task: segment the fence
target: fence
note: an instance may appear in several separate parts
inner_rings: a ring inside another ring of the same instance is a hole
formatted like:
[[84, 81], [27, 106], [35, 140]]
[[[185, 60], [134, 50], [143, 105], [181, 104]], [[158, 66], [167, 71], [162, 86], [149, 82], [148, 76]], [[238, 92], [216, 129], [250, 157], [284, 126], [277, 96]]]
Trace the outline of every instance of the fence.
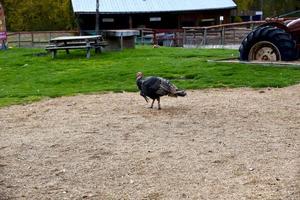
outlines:
[[183, 33], [183, 29], [148, 29], [142, 28], [144, 29], [138, 29], [140, 32], [140, 36], [136, 38], [138, 39], [135, 41], [139, 44], [143, 45], [148, 44], [157, 44], [163, 46], [180, 46], [184, 45], [182, 43], [183, 39], [182, 37]]
[[73, 35], [77, 35], [80, 33], [77, 31], [44, 31], [38, 31], [34, 32], [9, 32], [8, 34], [8, 38], [7, 42], [10, 47], [44, 47], [49, 43], [50, 39], [55, 37], [62, 36]]
[[[239, 45], [245, 36], [257, 26], [266, 22], [264, 21], [252, 21], [250, 22], [236, 23], [219, 25], [206, 27], [184, 27], [181, 29], [138, 29], [140, 32], [140, 36], [136, 38], [136, 43], [144, 45], [145, 44], [157, 44], [163, 46], [175, 46], [191, 48], [192, 47], [219, 47]], [[12, 32], [8, 33], [8, 45], [15, 47], [45, 47], [49, 43], [50, 39], [56, 37], [60, 36], [73, 35], [77, 35], [81, 34], [77, 31], [49, 31], [47, 32], [40, 31], [36, 32]]]
[[194, 47], [217, 46], [218, 47], [227, 45], [228, 46], [240, 45], [241, 41], [257, 26], [266, 22], [264, 21], [252, 21], [250, 22], [236, 23], [219, 25], [206, 27], [183, 27], [184, 32], [183, 39], [183, 46], [188, 47]]
[[245, 36], [250, 32], [257, 26], [266, 22], [264, 21], [252, 21], [250, 22], [236, 23], [219, 25], [206, 27], [184, 27], [181, 29], [140, 29], [140, 36], [136, 42], [144, 45], [145, 44], [156, 44], [165, 46], [169, 46], [192, 47], [214, 47], [235, 46], [239, 45]]

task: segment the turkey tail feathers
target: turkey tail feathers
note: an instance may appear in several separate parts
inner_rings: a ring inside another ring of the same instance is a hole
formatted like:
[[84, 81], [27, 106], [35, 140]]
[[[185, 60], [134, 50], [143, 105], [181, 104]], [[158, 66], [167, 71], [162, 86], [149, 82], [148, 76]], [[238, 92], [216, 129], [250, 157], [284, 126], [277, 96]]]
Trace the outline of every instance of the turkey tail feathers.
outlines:
[[184, 91], [177, 91], [176, 94], [177, 96], [181, 96], [182, 97], [186, 96], [186, 92]]
[[168, 96], [175, 97], [179, 96], [183, 97], [186, 96], [186, 92], [182, 90], [179, 90], [175, 85], [171, 83], [168, 80], [164, 79], [160, 79], [164, 81], [162, 81], [160, 86], [161, 88], [162, 89], [168, 93]]
[[186, 96], [186, 92], [182, 90], [181, 91], [179, 90], [175, 90], [177, 91], [168, 94], [168, 96], [175, 97], [179, 96], [183, 97]]
[[173, 97], [181, 96], [182, 97], [186, 96], [186, 92], [184, 90], [180, 90], [173, 84], [168, 80], [160, 77], [149, 77], [142, 81], [138, 80], [137, 84], [139, 85], [137, 86], [141, 85], [139, 88], [142, 90], [142, 85], [149, 91], [143, 91], [143, 93], [146, 93], [150, 91], [150, 93], [153, 93], [158, 96], [162, 96], [167, 95]]

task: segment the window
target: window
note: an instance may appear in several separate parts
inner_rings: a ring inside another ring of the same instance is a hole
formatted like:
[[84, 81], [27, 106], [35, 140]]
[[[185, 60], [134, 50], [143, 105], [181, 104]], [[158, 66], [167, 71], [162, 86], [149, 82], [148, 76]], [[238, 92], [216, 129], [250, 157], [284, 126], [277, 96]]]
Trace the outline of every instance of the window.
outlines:
[[149, 21], [150, 19], [150, 22], [154, 22], [161, 21], [161, 17], [150, 17]]
[[103, 17], [102, 22], [106, 22], [110, 23], [114, 22], [114, 18], [104, 18]]

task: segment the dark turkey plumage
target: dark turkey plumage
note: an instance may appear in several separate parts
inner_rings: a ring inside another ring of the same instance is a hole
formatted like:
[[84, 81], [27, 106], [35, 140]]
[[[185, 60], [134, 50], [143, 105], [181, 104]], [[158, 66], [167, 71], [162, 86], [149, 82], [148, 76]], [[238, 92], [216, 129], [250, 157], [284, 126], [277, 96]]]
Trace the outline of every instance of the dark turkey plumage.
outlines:
[[148, 97], [152, 99], [151, 107], [149, 108], [153, 108], [154, 101], [157, 100], [158, 102], [158, 109], [161, 109], [160, 104], [160, 97], [166, 95], [174, 97], [180, 96], [184, 97], [186, 95], [186, 91], [180, 90], [173, 84], [168, 80], [160, 77], [151, 76], [144, 79], [143, 78], [143, 74], [139, 71], [136, 76], [136, 82], [138, 87], [140, 91], [140, 95], [144, 97], [147, 102], [148, 102]]

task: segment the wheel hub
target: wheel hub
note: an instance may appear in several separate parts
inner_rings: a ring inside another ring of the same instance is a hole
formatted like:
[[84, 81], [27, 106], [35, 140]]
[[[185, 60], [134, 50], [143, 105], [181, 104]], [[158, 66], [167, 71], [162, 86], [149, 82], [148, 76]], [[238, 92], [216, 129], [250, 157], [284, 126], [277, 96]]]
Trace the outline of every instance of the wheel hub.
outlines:
[[257, 43], [251, 48], [251, 49], [249, 53], [249, 58], [247, 58], [251, 61], [255, 60], [258, 61], [267, 61], [272, 62], [281, 60], [280, 52], [279, 51], [277, 47], [273, 44], [267, 41], [262, 41]]
[[259, 49], [256, 54], [255, 59], [255, 60], [264, 61], [277, 61], [277, 56], [275, 52], [274, 52], [272, 48], [268, 47], [264, 47], [260, 49]]

